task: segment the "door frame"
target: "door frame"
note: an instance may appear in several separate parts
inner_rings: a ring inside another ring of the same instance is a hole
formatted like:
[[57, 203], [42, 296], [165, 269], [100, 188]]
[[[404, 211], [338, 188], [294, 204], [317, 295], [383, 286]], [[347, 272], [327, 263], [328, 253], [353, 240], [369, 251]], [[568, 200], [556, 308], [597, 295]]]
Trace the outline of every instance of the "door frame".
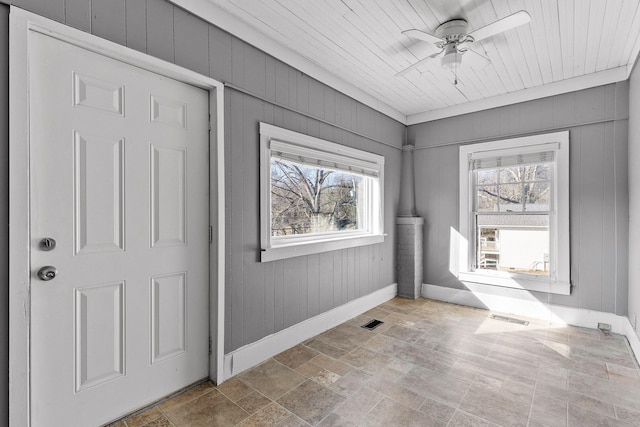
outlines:
[[209, 201], [213, 242], [210, 246], [209, 271], [209, 291], [210, 295], [209, 322], [212, 349], [209, 359], [209, 377], [215, 382], [223, 382], [224, 338], [225, 242], [224, 127], [224, 83], [184, 68], [12, 6], [10, 10], [9, 51], [9, 121], [10, 125], [9, 142], [9, 188], [10, 192], [9, 213], [9, 416], [9, 424], [13, 426], [30, 426], [30, 282], [33, 275], [30, 265], [31, 238], [30, 234], [29, 137], [29, 59], [30, 55], [29, 38], [34, 32], [41, 33], [119, 61], [207, 90], [209, 94], [210, 122], [209, 143], [210, 152], [209, 179], [210, 192]]

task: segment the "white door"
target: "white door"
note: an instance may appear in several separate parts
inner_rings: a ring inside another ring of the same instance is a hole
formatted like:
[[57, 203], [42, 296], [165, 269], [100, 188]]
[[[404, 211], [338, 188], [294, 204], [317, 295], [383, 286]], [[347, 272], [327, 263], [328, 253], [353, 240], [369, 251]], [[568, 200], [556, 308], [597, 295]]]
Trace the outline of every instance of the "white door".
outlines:
[[[208, 92], [106, 57], [41, 34], [33, 34], [30, 61], [30, 134], [31, 314], [31, 413], [33, 426], [89, 426], [103, 424], [196, 381], [208, 376], [209, 211]], [[38, 270], [45, 266], [54, 266], [58, 272], [52, 280], [39, 279]], [[39, 246], [45, 237], [57, 242], [52, 250]]]

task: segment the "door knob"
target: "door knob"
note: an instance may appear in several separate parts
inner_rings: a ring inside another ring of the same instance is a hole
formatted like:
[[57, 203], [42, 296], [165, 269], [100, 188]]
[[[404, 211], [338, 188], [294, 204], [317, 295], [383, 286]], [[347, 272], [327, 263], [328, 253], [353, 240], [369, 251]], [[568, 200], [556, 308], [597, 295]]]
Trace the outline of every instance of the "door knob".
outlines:
[[45, 266], [41, 268], [40, 268], [37, 273], [39, 278], [44, 281], [48, 281], [52, 280], [56, 277], [57, 273], [57, 269], [53, 266]]

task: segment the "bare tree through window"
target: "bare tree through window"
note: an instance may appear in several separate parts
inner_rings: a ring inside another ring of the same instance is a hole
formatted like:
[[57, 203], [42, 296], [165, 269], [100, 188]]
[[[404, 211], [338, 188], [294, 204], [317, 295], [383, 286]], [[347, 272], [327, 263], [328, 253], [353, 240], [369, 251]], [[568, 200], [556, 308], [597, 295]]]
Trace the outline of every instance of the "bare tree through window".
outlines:
[[346, 172], [327, 169], [272, 159], [271, 164], [271, 236], [280, 236], [352, 230], [361, 229], [358, 212], [359, 191], [363, 180], [362, 176]]

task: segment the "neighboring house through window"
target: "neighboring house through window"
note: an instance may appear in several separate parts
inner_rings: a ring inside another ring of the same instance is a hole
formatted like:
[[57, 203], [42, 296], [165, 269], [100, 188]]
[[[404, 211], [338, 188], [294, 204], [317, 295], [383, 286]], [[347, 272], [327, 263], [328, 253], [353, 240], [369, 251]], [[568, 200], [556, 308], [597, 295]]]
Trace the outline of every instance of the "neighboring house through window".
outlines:
[[261, 146], [261, 262], [320, 252], [376, 243], [384, 242], [382, 213], [383, 193], [384, 157], [273, 126], [262, 122], [260, 126]]
[[569, 267], [569, 147], [568, 132], [554, 133], [468, 145], [460, 148], [460, 234], [468, 245], [461, 245], [461, 257], [459, 267], [459, 278], [464, 281], [565, 294], [570, 294]]

